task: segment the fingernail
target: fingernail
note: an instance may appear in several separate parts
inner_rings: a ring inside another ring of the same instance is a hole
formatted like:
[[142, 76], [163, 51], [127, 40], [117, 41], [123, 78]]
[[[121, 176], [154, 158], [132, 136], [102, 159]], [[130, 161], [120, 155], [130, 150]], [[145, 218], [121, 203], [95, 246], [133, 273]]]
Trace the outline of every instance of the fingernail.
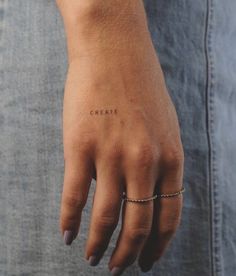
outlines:
[[66, 230], [64, 233], [64, 241], [66, 245], [70, 245], [74, 239], [74, 235], [73, 231], [70, 230]]
[[121, 275], [122, 271], [123, 273], [124, 268], [120, 267], [113, 267], [111, 271], [111, 272], [113, 276], [117, 276]]
[[89, 265], [94, 266], [95, 266], [99, 263], [100, 259], [99, 260], [98, 256], [93, 255], [89, 257], [88, 261]]

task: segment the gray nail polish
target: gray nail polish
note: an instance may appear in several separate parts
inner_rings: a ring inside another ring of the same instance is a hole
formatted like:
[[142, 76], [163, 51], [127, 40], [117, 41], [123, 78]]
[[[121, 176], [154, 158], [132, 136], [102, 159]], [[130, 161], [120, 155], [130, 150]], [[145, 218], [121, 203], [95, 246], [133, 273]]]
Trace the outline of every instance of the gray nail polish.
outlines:
[[123, 273], [124, 268], [120, 267], [113, 267], [111, 271], [111, 272], [113, 276], [117, 276], [121, 275], [122, 271]]
[[89, 257], [88, 262], [91, 266], [95, 266], [99, 263], [99, 259], [98, 256], [93, 255]]
[[74, 234], [73, 231], [69, 230], [66, 230], [64, 233], [64, 241], [66, 245], [70, 245], [72, 242], [74, 238]]

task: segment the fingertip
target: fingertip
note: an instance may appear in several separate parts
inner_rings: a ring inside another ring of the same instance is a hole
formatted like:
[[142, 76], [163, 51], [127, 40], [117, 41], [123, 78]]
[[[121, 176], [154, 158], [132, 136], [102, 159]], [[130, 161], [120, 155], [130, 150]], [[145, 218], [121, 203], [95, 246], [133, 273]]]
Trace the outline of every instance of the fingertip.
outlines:
[[65, 244], [67, 245], [71, 245], [74, 239], [75, 239], [75, 235], [74, 231], [70, 230], [65, 230], [64, 233], [63, 237], [64, 241]]

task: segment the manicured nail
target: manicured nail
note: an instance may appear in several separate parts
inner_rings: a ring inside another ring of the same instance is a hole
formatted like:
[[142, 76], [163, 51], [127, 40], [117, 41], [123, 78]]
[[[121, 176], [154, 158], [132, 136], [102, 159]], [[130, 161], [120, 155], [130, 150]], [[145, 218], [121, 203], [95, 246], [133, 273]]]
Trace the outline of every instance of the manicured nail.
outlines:
[[93, 255], [89, 257], [88, 261], [89, 265], [94, 266], [95, 266], [99, 263], [100, 259], [99, 260], [98, 256]]
[[113, 267], [111, 271], [111, 272], [113, 276], [117, 276], [121, 275], [122, 271], [123, 273], [124, 268], [120, 267]]
[[64, 241], [66, 245], [70, 245], [74, 239], [74, 235], [73, 231], [67, 230], [64, 232]]

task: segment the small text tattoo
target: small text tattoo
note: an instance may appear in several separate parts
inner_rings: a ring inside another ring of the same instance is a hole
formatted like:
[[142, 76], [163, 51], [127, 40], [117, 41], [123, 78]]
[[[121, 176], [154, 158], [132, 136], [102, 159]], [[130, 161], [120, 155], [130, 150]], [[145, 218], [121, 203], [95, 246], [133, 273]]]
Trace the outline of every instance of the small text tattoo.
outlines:
[[95, 115], [93, 116], [98, 115], [113, 115], [117, 114], [117, 109], [99, 109], [101, 110], [95, 109], [97, 110], [92, 110], [90, 111], [90, 115]]

